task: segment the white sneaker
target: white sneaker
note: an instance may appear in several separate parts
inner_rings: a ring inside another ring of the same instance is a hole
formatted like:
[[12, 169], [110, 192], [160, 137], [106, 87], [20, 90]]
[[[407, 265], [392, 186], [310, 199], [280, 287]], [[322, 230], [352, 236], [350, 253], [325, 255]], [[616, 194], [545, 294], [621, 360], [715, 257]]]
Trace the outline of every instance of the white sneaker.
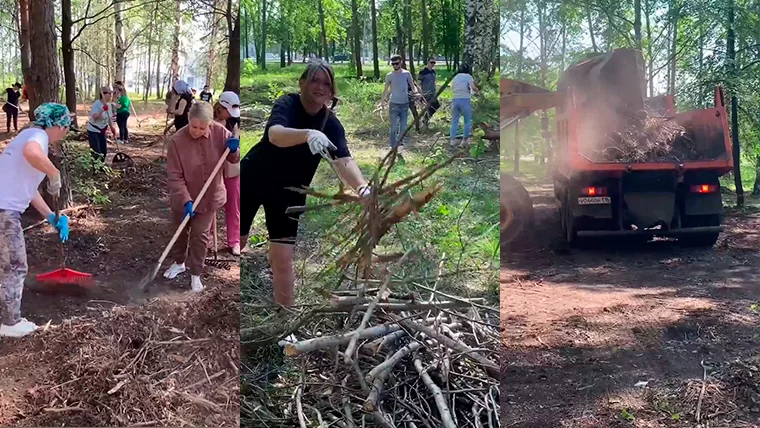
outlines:
[[0, 336], [11, 337], [21, 337], [26, 336], [34, 332], [37, 328], [36, 324], [29, 321], [22, 317], [19, 322], [14, 325], [10, 326], [6, 325], [0, 325]]
[[240, 244], [235, 244], [231, 249], [231, 253], [236, 256], [240, 256], [241, 255], [241, 251]]
[[191, 288], [192, 292], [196, 293], [200, 293], [204, 290], [204, 286], [201, 282], [200, 276], [191, 275]]
[[184, 263], [180, 264], [174, 263], [170, 268], [165, 271], [164, 276], [165, 278], [169, 279], [173, 279], [179, 275], [180, 274], [185, 272], [186, 268]]

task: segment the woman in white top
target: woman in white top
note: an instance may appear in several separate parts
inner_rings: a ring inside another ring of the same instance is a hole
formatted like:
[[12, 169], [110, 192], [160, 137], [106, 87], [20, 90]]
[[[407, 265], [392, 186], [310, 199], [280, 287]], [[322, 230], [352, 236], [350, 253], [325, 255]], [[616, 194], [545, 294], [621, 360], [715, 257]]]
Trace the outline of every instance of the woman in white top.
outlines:
[[94, 102], [90, 110], [87, 129], [90, 146], [93, 153], [93, 158], [98, 159], [105, 162], [107, 151], [106, 131], [110, 128], [112, 135], [117, 135], [113, 124], [115, 113], [109, 104], [112, 98], [112, 91], [110, 86], [102, 86], [99, 99]]
[[61, 242], [68, 239], [68, 218], [61, 214], [57, 222], [51, 208], [47, 204], [37, 189], [44, 178], [48, 177], [47, 192], [57, 198], [60, 194], [61, 184], [60, 172], [48, 158], [49, 146], [65, 137], [71, 123], [71, 117], [68, 109], [63, 104], [47, 103], [38, 107], [34, 112], [34, 126], [24, 130], [11, 140], [0, 156], [0, 336], [13, 337], [22, 337], [34, 332], [38, 326], [21, 317], [21, 303], [24, 281], [28, 271], [26, 251], [20, 216], [31, 205], [57, 229]]
[[453, 93], [452, 100], [452, 121], [450, 131], [450, 147], [456, 147], [456, 138], [459, 125], [460, 116], [464, 117], [464, 128], [463, 141], [467, 146], [470, 142], [472, 127], [472, 110], [471, 95], [478, 92], [478, 89], [471, 74], [469, 65], [465, 64], [459, 68], [458, 72], [452, 80], [451, 84]]

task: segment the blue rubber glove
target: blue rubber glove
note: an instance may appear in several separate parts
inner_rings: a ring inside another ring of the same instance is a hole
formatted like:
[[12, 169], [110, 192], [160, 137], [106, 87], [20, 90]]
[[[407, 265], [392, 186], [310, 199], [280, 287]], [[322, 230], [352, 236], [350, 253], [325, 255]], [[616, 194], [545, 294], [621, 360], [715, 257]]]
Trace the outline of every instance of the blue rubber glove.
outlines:
[[189, 201], [185, 203], [184, 208], [184, 216], [188, 216], [188, 215], [192, 218], [195, 214], [193, 210], [193, 201]]
[[68, 227], [69, 220], [66, 215], [60, 215], [57, 224], [55, 222], [55, 214], [51, 213], [46, 220], [55, 228], [59, 231], [59, 237], [62, 243], [68, 241], [69, 231], [69, 225]]
[[226, 147], [229, 148], [230, 152], [234, 153], [235, 152], [239, 149], [240, 144], [240, 140], [237, 138], [231, 137], [233, 138], [229, 138], [226, 142]]

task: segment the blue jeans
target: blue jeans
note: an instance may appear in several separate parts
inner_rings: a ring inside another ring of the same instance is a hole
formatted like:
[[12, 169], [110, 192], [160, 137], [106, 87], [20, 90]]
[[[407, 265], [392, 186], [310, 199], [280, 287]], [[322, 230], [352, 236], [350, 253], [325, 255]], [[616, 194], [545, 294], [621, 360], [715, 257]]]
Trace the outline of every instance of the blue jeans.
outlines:
[[456, 138], [459, 125], [460, 115], [464, 117], [464, 138], [468, 138], [471, 137], [472, 127], [472, 105], [470, 99], [452, 99], [452, 121], [450, 131], [450, 139]]
[[390, 103], [389, 107], [390, 129], [390, 144], [393, 149], [398, 145], [398, 140], [406, 129], [408, 125], [409, 104], [407, 103], [402, 104]]

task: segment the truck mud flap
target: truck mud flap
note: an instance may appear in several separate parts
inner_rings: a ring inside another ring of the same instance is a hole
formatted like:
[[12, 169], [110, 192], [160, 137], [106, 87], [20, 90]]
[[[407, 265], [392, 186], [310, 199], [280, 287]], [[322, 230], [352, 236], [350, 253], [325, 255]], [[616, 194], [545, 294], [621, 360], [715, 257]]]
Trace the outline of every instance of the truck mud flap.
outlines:
[[684, 198], [684, 211], [685, 215], [693, 216], [694, 215], [710, 215], [721, 214], [723, 213], [722, 200], [720, 193], [714, 193], [710, 194], [686, 194]]
[[635, 224], [641, 229], [649, 227], [661, 222], [669, 225], [673, 218], [675, 207], [676, 194], [671, 192], [664, 192], [656, 193], [649, 192], [645, 193], [625, 193], [624, 200], [627, 207], [625, 211], [626, 218], [628, 222]]

